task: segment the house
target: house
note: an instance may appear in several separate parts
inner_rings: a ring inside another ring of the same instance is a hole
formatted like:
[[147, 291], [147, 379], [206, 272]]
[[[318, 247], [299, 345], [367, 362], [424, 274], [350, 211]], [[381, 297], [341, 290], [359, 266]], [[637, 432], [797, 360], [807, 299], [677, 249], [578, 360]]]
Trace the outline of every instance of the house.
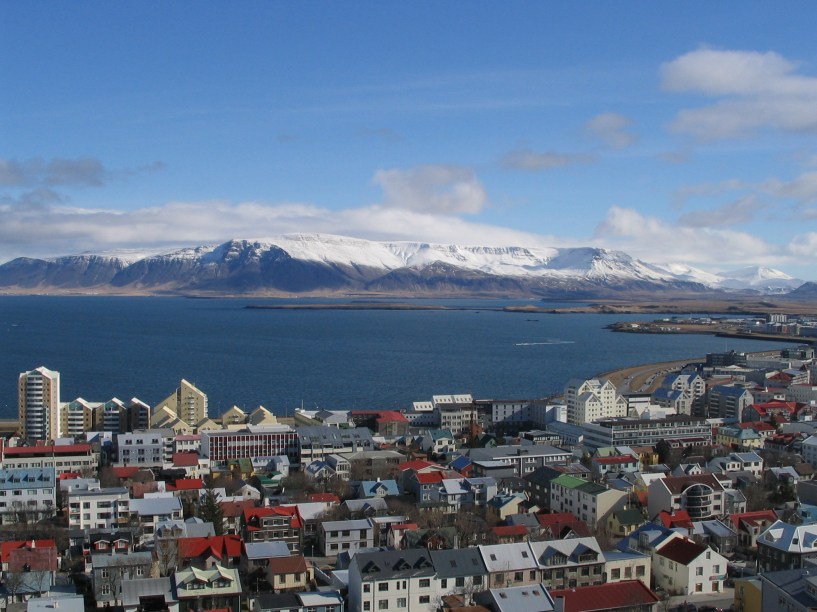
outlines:
[[130, 512], [133, 517], [137, 518], [145, 535], [148, 536], [153, 534], [156, 526], [159, 522], [165, 520], [182, 519], [182, 505], [181, 500], [177, 497], [170, 495], [171, 496], [145, 498], [141, 499], [134, 499], [130, 501]]
[[434, 549], [430, 550], [431, 559], [435, 569], [436, 578], [439, 590], [444, 593], [463, 594], [469, 595], [483, 589], [486, 580], [487, 570], [484, 565], [479, 549], [474, 547], [447, 549], [440, 550]]
[[216, 565], [209, 569], [203, 569], [192, 567], [177, 570], [174, 574], [173, 578], [179, 603], [179, 612], [195, 612], [199, 610], [229, 610], [233, 612], [239, 612], [239, 603], [242, 589], [239, 577], [238, 568], [228, 568]]
[[348, 587], [349, 609], [364, 612], [373, 612], [377, 610], [427, 610], [435, 599], [443, 594], [435, 577], [435, 569], [428, 550], [418, 549], [407, 549], [398, 551], [360, 552], [354, 555], [348, 570]]
[[762, 572], [773, 572], [788, 569], [797, 569], [809, 567], [810, 561], [817, 558], [817, 525], [793, 525], [777, 520], [763, 531], [757, 538], [757, 548], [758, 570]]
[[605, 521], [608, 514], [613, 511], [624, 507], [627, 502], [627, 493], [564, 474], [552, 479], [549, 507], [553, 512], [569, 512], [574, 514], [590, 526], [594, 527]]
[[605, 557], [597, 541], [594, 537], [530, 542], [530, 547], [533, 552], [541, 570], [539, 581], [549, 589], [566, 588], [575, 588], [604, 583]]
[[265, 570], [271, 558], [286, 556], [290, 555], [289, 547], [283, 541], [271, 541], [268, 542], [243, 543], [240, 564], [241, 571], [248, 575], [252, 574], [260, 569]]
[[622, 472], [637, 472], [640, 468], [640, 462], [638, 456], [626, 455], [620, 455], [616, 456], [595, 456], [591, 458], [591, 468], [594, 480], [603, 480], [607, 478], [609, 474], [616, 475]]
[[481, 610], [485, 609], [497, 612], [516, 612], [520, 610], [536, 610], [540, 612], [552, 612], [559, 609], [555, 607], [552, 597], [542, 585], [531, 585], [527, 586], [513, 586], [502, 588], [493, 588], [476, 594], [474, 601], [482, 607], [469, 608], [469, 610]]
[[462, 509], [471, 509], [485, 507], [489, 501], [497, 494], [498, 485], [495, 479], [489, 477], [485, 478], [444, 478], [440, 483], [441, 487], [438, 491], [438, 499], [448, 505], [448, 512], [458, 512]]
[[[761, 598], [760, 604], [755, 610], [779, 610], [789, 612], [810, 612], [817, 609], [817, 580], [812, 569], [797, 568], [796, 569], [765, 572], [759, 575]], [[747, 606], [742, 609], [748, 611], [752, 609]]]
[[323, 556], [332, 556], [344, 551], [353, 551], [363, 548], [369, 548], [374, 546], [374, 528], [372, 522], [368, 519], [355, 519], [340, 521], [326, 521], [319, 524], [318, 531], [318, 547]]
[[131, 580], [152, 577], [153, 559], [151, 552], [129, 552], [122, 554], [95, 554], [91, 556], [92, 570], [91, 576], [95, 599], [99, 608], [105, 605], [118, 605], [122, 598], [123, 585]]
[[731, 557], [734, 553], [737, 546], [738, 537], [737, 533], [728, 522], [722, 522], [718, 520], [706, 520], [704, 521], [695, 521], [689, 535], [694, 542], [709, 546], [714, 550], [725, 556]]
[[663, 544], [654, 551], [652, 567], [655, 585], [675, 594], [705, 594], [722, 592], [726, 578], [728, 561], [724, 556], [706, 546], [698, 544], [687, 538], [680, 537], [671, 539]]
[[400, 496], [400, 491], [396, 480], [384, 480], [378, 479], [373, 481], [361, 480], [358, 490], [358, 498], [368, 498], [379, 497], [383, 498], [391, 496]]
[[296, 506], [274, 506], [270, 507], [246, 508], [242, 516], [242, 533], [244, 542], [256, 542], [280, 539], [286, 542], [292, 553], [298, 553], [303, 550], [303, 532], [304, 524]]
[[[614, 611], [619, 610], [623, 612], [653, 612], [660, 601], [657, 594], [640, 580], [632, 580], [615, 583], [590, 586], [578, 589], [565, 589], [549, 591], [556, 608], [562, 612], [579, 612]], [[523, 604], [517, 609], [526, 609]]]
[[432, 429], [422, 432], [420, 440], [420, 446], [422, 450], [431, 455], [444, 455], [456, 451], [456, 439], [450, 429]]
[[757, 538], [767, 527], [776, 522], [778, 517], [772, 509], [758, 511], [738, 513], [731, 514], [727, 517], [733, 528], [737, 534], [737, 546], [744, 550], [756, 550], [757, 546]]
[[172, 612], [178, 612], [179, 607], [174, 590], [174, 586], [171, 577], [161, 578], [143, 578], [124, 581], [122, 586], [121, 603], [124, 612], [141, 612], [152, 608]]
[[576, 537], [585, 537], [590, 535], [590, 530], [587, 524], [571, 513], [567, 512], [561, 513], [538, 513], [535, 515], [540, 525], [541, 536], [549, 540]]
[[648, 489], [648, 512], [650, 517], [654, 517], [662, 510], [669, 511], [683, 509], [688, 511], [692, 520], [698, 520], [718, 517], [727, 514], [727, 500], [723, 485], [713, 474], [701, 474], [690, 476], [667, 477], [651, 482]]
[[310, 563], [301, 555], [289, 555], [270, 558], [266, 569], [268, 582], [274, 592], [278, 592], [290, 590], [304, 590], [314, 582], [314, 572]]
[[520, 504], [525, 501], [524, 494], [520, 495], [506, 495], [498, 494], [488, 501], [486, 508], [486, 517], [488, 521], [500, 522], [504, 521], [508, 516], [518, 513]]
[[626, 551], [614, 550], [610, 551], [604, 550], [605, 568], [605, 583], [613, 583], [635, 579], [650, 582], [651, 578], [652, 558], [649, 553], [630, 550]]
[[323, 591], [319, 592], [284, 592], [276, 594], [264, 593], [252, 600], [251, 612], [341, 612], [344, 608], [344, 600], [338, 591]]
[[183, 567], [194, 567], [209, 569], [215, 566], [236, 567], [240, 566], [242, 555], [242, 541], [239, 535], [224, 535], [220, 536], [183, 538], [178, 539], [178, 549], [179, 565]]
[[514, 543], [512, 544], [480, 545], [478, 548], [487, 572], [488, 580], [485, 586], [496, 587], [523, 586], [537, 584], [539, 580], [539, 565], [535, 554], [528, 543]]
[[129, 511], [130, 501], [128, 489], [124, 487], [101, 488], [97, 487], [92, 489], [71, 491], [68, 495], [69, 528], [84, 529], [91, 529], [95, 528], [111, 530], [128, 525], [130, 515]]
[[524, 525], [502, 525], [492, 527], [490, 531], [491, 541], [497, 544], [502, 544], [524, 542], [528, 540], [529, 534], [528, 528]]
[[616, 510], [609, 514], [607, 521], [607, 528], [609, 533], [615, 536], [627, 536], [647, 521], [641, 511], [635, 508], [625, 506], [623, 509]]
[[54, 575], [59, 569], [59, 558], [55, 541], [50, 539], [42, 539], [40, 540], [28, 540], [22, 541], [16, 540], [1, 542], [0, 547], [0, 571], [15, 573], [26, 571], [45, 571]]
[[56, 478], [56, 470], [52, 467], [44, 468], [24, 468], [0, 469], [0, 524], [4, 525], [25, 522], [34, 522], [51, 516], [55, 509], [57, 483]]

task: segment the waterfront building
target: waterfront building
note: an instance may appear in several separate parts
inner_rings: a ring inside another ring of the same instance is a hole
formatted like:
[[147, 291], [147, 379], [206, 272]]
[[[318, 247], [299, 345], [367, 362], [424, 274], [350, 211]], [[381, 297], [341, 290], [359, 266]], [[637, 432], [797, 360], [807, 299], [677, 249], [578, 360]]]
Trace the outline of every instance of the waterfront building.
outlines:
[[752, 394], [747, 386], [735, 384], [726, 384], [724, 385], [715, 385], [709, 389], [707, 399], [708, 414], [710, 418], [724, 418], [735, 419], [739, 421], [743, 421], [743, 410], [754, 402]]
[[59, 412], [60, 404], [60, 373], [43, 367], [39, 367], [33, 370], [21, 373], [18, 382], [18, 412], [22, 437], [26, 439], [52, 441], [61, 437]]
[[186, 380], [182, 379], [179, 386], [176, 391], [154, 407], [154, 414], [165, 407], [169, 408], [176, 416], [190, 426], [194, 427], [201, 421], [208, 418], [208, 402], [207, 395], [192, 384]]
[[573, 424], [583, 424], [606, 418], [625, 417], [628, 412], [627, 400], [618, 393], [615, 386], [610, 380], [588, 379], [590, 380], [572, 379], [567, 384], [564, 391], [564, 397], [567, 408], [567, 422]]
[[651, 419], [619, 418], [615, 419], [604, 419], [594, 423], [587, 423], [582, 426], [584, 433], [583, 444], [591, 452], [599, 448], [613, 446], [627, 446], [631, 447], [652, 446], [663, 440], [676, 440], [705, 445], [710, 445], [712, 441], [712, 429], [704, 418], [684, 415], [671, 415], [663, 418]]

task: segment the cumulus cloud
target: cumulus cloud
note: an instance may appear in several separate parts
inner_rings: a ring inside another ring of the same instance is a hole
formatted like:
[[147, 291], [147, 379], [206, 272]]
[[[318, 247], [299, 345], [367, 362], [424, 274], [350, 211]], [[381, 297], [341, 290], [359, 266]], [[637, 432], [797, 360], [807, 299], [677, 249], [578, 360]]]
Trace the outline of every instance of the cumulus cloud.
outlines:
[[601, 140], [609, 146], [618, 149], [625, 148], [631, 145], [635, 142], [636, 138], [629, 130], [633, 124], [632, 120], [620, 114], [614, 113], [604, 113], [596, 116], [589, 120], [585, 125], [585, 129], [587, 133]]
[[817, 78], [798, 74], [796, 64], [776, 53], [703, 48], [685, 54], [661, 67], [662, 85], [666, 91], [701, 94], [715, 99], [714, 104], [680, 111], [670, 126], [677, 132], [690, 134], [702, 140], [743, 136], [761, 128], [769, 128], [792, 132], [817, 132]]
[[788, 245], [789, 250], [793, 256], [813, 259], [817, 251], [817, 232], [810, 232], [795, 236]]
[[483, 186], [471, 169], [454, 165], [425, 165], [405, 170], [401, 169], [378, 170], [372, 181], [382, 188], [384, 196], [384, 205], [388, 207], [445, 214], [456, 214], [461, 213], [474, 214], [479, 213], [488, 202], [487, 194]]
[[716, 262], [721, 266], [744, 265], [748, 262], [763, 261], [770, 265], [779, 265], [788, 261], [785, 253], [756, 236], [748, 233], [719, 228], [679, 226], [650, 216], [646, 216], [633, 209], [621, 207], [612, 207], [603, 221], [596, 227], [594, 238], [598, 243], [614, 246], [645, 260], [658, 263], [681, 262], [707, 267]]
[[592, 163], [596, 158], [591, 155], [575, 154], [552, 152], [536, 152], [525, 149], [515, 151], [511, 152], [504, 156], [501, 161], [502, 165], [506, 168], [517, 170], [523, 170], [531, 172], [538, 172], [571, 165]]

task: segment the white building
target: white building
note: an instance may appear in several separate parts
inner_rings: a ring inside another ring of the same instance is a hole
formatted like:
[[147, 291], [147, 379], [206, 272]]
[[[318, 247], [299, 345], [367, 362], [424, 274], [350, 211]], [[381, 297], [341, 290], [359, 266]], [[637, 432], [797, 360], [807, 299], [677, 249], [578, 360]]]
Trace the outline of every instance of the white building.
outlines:
[[128, 489], [124, 487], [114, 487], [110, 488], [96, 488], [88, 490], [72, 491], [68, 496], [69, 520], [69, 528], [88, 529], [115, 529], [128, 525], [130, 513], [130, 501]]
[[573, 379], [565, 386], [564, 396], [567, 407], [567, 423], [582, 424], [605, 418], [611, 418], [627, 416], [628, 407], [625, 398], [620, 395], [613, 383], [608, 380], [591, 379], [587, 380]]
[[361, 552], [354, 555], [348, 571], [349, 610], [364, 612], [373, 612], [377, 610], [431, 610], [437, 597], [447, 593], [440, 591], [437, 584], [434, 567], [428, 549], [407, 549], [403, 550], [372, 552]]
[[31, 371], [20, 373], [18, 383], [18, 411], [22, 437], [27, 439], [51, 441], [61, 437], [59, 412], [60, 404], [60, 372], [52, 371], [44, 367], [40, 367]]
[[30, 469], [8, 469], [0, 470], [0, 524], [12, 524], [24, 521], [28, 522], [51, 516], [55, 508], [56, 494], [56, 476], [54, 468], [34, 468]]
[[708, 594], [722, 592], [727, 575], [727, 559], [717, 552], [683, 537], [671, 539], [656, 549], [653, 553], [652, 569], [655, 585], [677, 595]]
[[131, 432], [117, 435], [117, 466], [133, 466], [149, 468], [161, 468], [172, 463], [175, 433], [169, 429], [151, 429], [147, 430]]

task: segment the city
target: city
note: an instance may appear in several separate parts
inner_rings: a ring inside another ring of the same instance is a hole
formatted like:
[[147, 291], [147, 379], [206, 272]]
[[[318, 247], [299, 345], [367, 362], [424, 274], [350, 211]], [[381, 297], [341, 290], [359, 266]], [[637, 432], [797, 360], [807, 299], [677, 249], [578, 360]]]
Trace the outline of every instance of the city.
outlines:
[[485, 400], [466, 395], [437, 395], [406, 410], [296, 410], [294, 416], [278, 417], [262, 406], [249, 412], [234, 406], [221, 415], [209, 415], [207, 394], [186, 380], [155, 407], [138, 400], [61, 401], [59, 373], [42, 366], [19, 374], [19, 424], [3, 438], [0, 484], [5, 605], [76, 592], [75, 605], [133, 610], [325, 610], [509, 610], [534, 597], [539, 610], [594, 609], [591, 602], [605, 602], [606, 609], [651, 610], [688, 606], [760, 610], [770, 598], [802, 597], [816, 552], [806, 543], [817, 540], [817, 486], [812, 479], [817, 462], [817, 362], [812, 348], [805, 345], [760, 353], [712, 353], [703, 361], [654, 372], [654, 390], [620, 392], [609, 378], [567, 381], [562, 398]]

